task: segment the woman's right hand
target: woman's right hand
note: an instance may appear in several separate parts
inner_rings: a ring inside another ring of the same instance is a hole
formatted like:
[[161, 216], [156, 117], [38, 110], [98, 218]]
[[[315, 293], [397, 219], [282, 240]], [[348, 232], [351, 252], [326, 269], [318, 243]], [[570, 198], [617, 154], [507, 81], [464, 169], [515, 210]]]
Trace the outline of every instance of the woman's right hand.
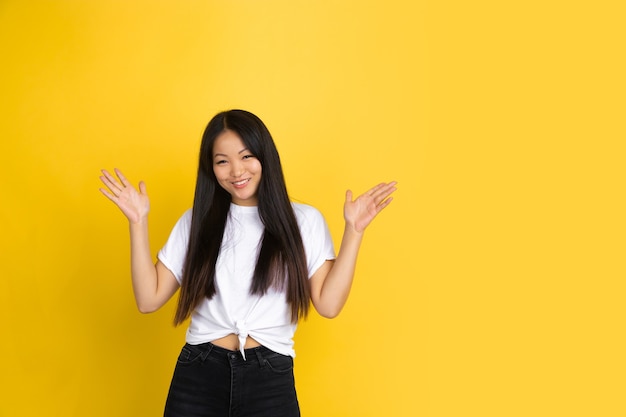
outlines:
[[149, 199], [146, 192], [146, 184], [142, 181], [139, 182], [139, 191], [128, 181], [119, 169], [115, 169], [116, 178], [106, 170], [102, 170], [103, 175], [99, 177], [107, 188], [100, 188], [100, 191], [119, 208], [131, 223], [138, 223], [146, 219], [150, 208]]

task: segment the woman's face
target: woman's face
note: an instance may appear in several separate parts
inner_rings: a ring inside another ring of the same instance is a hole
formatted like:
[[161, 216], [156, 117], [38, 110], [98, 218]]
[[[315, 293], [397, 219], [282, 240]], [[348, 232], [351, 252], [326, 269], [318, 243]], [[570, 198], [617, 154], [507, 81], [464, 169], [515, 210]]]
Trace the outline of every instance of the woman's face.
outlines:
[[213, 170], [219, 184], [223, 188], [231, 195], [233, 204], [244, 206], [256, 206], [258, 203], [258, 188], [261, 178], [262, 167], [260, 161], [248, 150], [238, 134], [230, 130], [225, 130], [216, 139], [213, 146]]

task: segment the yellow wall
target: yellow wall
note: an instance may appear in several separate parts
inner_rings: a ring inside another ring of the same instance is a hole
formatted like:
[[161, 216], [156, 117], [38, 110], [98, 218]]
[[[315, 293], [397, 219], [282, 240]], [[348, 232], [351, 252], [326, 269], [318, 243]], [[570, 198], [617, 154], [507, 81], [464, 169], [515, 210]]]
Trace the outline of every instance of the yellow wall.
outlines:
[[470, 1], [448, 0], [388, 1], [78, 1], [5, 1], [0, 2], [0, 110], [1, 252], [0, 329], [0, 416], [160, 416], [184, 328], [172, 328], [173, 302], [153, 315], [140, 315], [135, 308], [129, 282], [127, 226], [121, 214], [97, 192], [99, 168], [121, 167], [133, 181], [146, 180], [152, 200], [151, 237], [155, 255], [178, 216], [191, 204], [200, 134], [209, 118], [219, 110], [236, 107], [253, 110], [268, 124], [280, 148], [292, 197], [319, 207], [325, 214], [336, 240], [341, 236], [343, 191], [349, 186], [358, 192], [381, 180], [399, 180], [396, 200], [368, 231], [352, 296], [340, 318], [330, 321], [313, 317], [301, 326], [296, 341], [296, 377], [304, 416], [616, 416], [626, 414], [625, 310], [624, 97], [624, 11], [617, 1]]

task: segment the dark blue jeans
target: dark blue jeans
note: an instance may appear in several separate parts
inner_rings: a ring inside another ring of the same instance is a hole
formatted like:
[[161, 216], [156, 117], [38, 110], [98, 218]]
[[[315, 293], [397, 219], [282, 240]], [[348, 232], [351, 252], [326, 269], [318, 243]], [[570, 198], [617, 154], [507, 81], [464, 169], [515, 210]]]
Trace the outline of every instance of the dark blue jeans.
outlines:
[[295, 388], [293, 369], [293, 358], [276, 353], [262, 346], [245, 350], [246, 360], [244, 360], [240, 352], [227, 350], [208, 343], [198, 345], [185, 344], [179, 356], [172, 380], [164, 412], [164, 417], [299, 417], [300, 413]]

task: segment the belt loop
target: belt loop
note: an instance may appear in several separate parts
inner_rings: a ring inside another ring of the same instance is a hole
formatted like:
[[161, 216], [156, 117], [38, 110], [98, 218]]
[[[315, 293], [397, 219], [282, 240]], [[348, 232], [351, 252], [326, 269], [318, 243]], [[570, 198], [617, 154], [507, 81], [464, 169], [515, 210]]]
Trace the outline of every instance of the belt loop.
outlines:
[[208, 343], [207, 347], [201, 355], [202, 359], [202, 361], [205, 361], [213, 349], [214, 345], [212, 343]]
[[255, 351], [257, 358], [259, 362], [260, 367], [266, 366], [265, 365], [265, 360], [262, 355], [260, 348], [256, 348]]

